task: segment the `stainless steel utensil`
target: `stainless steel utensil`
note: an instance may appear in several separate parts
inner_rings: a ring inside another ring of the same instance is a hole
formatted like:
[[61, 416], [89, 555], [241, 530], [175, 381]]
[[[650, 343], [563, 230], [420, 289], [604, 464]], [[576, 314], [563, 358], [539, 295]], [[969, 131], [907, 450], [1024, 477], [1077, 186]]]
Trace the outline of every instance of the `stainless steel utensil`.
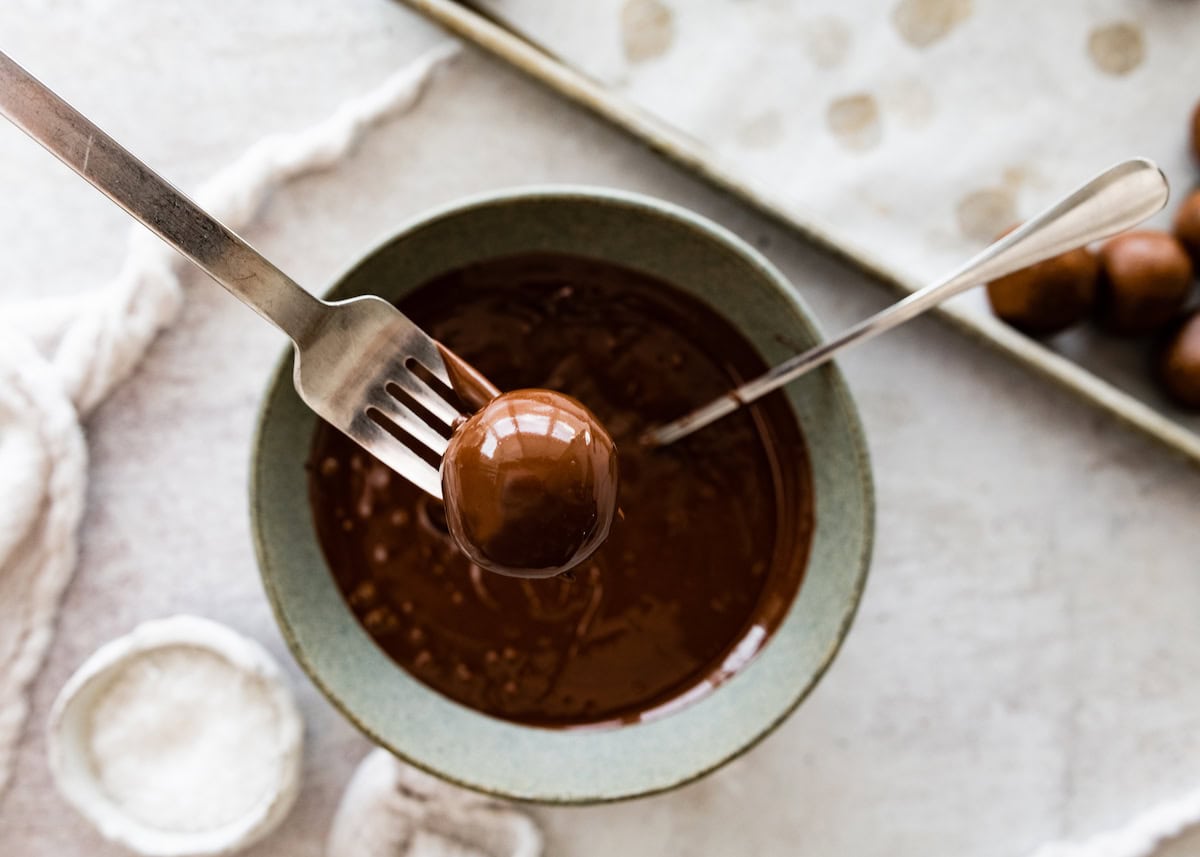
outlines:
[[[302, 399], [318, 414], [401, 475], [437, 498], [442, 496], [438, 463], [455, 422], [465, 415], [446, 393], [447, 387], [474, 406], [497, 394], [496, 389], [465, 363], [438, 344], [389, 303], [377, 297], [362, 297], [329, 304], [312, 296], [250, 246], [126, 150], [9, 57], [0, 52], [0, 113], [289, 337], [295, 345], [294, 384]], [[427, 383], [430, 374], [445, 386]]]
[[1135, 225], [1162, 209], [1170, 193], [1165, 176], [1152, 161], [1138, 158], [1115, 165], [990, 246], [943, 279], [924, 288], [854, 326], [833, 339], [781, 363], [759, 377], [675, 421], [648, 431], [643, 440], [651, 445], [666, 445], [678, 440], [816, 368], [844, 350], [886, 332], [967, 289], [998, 278], [1083, 245], [1115, 234]]

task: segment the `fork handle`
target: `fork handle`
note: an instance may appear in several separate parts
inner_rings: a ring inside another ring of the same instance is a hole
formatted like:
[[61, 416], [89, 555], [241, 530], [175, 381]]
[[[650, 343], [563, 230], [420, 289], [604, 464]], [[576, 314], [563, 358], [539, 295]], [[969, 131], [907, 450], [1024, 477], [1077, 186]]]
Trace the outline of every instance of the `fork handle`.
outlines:
[[832, 357], [835, 352], [890, 330], [942, 302], [973, 287], [1133, 227], [1165, 207], [1169, 194], [1167, 179], [1155, 163], [1145, 158], [1132, 158], [1107, 169], [1063, 199], [984, 249], [941, 281], [925, 287], [853, 327], [830, 342], [780, 364], [761, 377], [738, 388], [737, 395], [743, 402], [751, 401], [784, 384]]
[[162, 178], [5, 54], [0, 51], [0, 113], [202, 270], [299, 344], [307, 340], [325, 317], [326, 307], [178, 189]]
[[835, 337], [781, 363], [754, 380], [672, 422], [649, 431], [643, 440], [655, 446], [672, 443], [778, 388], [827, 361], [845, 349], [883, 333], [911, 319], [947, 299], [981, 283], [989, 281], [1134, 226], [1164, 208], [1169, 194], [1167, 180], [1155, 163], [1140, 157], [1115, 165], [990, 246], [942, 280], [921, 289]]

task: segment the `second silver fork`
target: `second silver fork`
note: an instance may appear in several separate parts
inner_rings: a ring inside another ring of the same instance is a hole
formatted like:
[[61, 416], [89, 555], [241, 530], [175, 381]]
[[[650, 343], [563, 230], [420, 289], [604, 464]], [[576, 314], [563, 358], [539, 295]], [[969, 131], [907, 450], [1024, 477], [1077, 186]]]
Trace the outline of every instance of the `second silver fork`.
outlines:
[[482, 376], [431, 338], [387, 301], [368, 296], [330, 304], [315, 298], [244, 241], [120, 145], [5, 54], [0, 51], [0, 113], [290, 338], [295, 345], [294, 384], [311, 409], [422, 490], [440, 498], [442, 491], [438, 464], [457, 420], [498, 392]]

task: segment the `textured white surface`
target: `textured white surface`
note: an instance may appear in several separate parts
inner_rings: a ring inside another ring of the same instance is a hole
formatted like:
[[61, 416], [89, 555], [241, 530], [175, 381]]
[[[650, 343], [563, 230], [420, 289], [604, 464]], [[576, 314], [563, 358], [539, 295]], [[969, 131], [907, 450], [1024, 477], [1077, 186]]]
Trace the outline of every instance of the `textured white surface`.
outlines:
[[[580, 9], [546, 15], [541, 0], [485, 0], [482, 5], [633, 101], [693, 136], [763, 191], [905, 276], [922, 282], [948, 270], [1019, 217], [1027, 217], [1105, 166], [1135, 154], [1155, 158], [1181, 186], [1188, 183], [1195, 169], [1186, 149], [1188, 120], [1198, 92], [1200, 15], [1192, 2], [1134, 3], [1115, 0], [1048, 4], [1039, 0], [818, 0], [593, 0]], [[1117, 25], [1102, 62], [1089, 47]]]
[[[550, 854], [608, 857], [615, 853], [925, 855], [1022, 855], [1050, 837], [1086, 835], [1119, 825], [1137, 810], [1179, 793], [1200, 779], [1200, 628], [1199, 475], [1152, 444], [934, 323], [925, 320], [880, 340], [843, 363], [866, 420], [878, 482], [880, 529], [872, 579], [849, 643], [815, 694], [773, 738], [714, 777], [670, 795], [628, 804], [579, 810], [538, 810]], [[283, 345], [271, 329], [202, 277], [190, 275], [180, 324], [156, 342], [137, 374], [95, 413], [88, 426], [92, 476], [79, 565], [46, 666], [38, 681], [13, 787], [0, 806], [0, 852], [9, 857], [78, 853], [119, 855], [64, 805], [50, 785], [41, 726], [54, 692], [94, 647], [145, 619], [181, 610], [211, 616], [265, 642], [287, 665], [310, 731], [298, 810], [251, 855], [320, 855], [339, 795], [368, 747], [291, 665], [258, 582], [248, 535], [245, 482], [256, 400]], [[16, 0], [0, 7], [4, 47], [176, 182], [193, 187], [268, 131], [303, 128], [437, 41], [435, 31], [387, 1], [143, 4], [128, 0]], [[294, 184], [276, 196], [248, 236], [300, 281], [317, 289], [405, 217], [466, 193], [517, 183], [558, 180], [602, 183], [657, 194], [712, 216], [758, 244], [793, 279], [828, 328], [838, 327], [882, 306], [889, 297], [504, 69], [472, 56], [456, 65], [407, 119], [382, 129], [339, 171]], [[128, 227], [124, 216], [13, 129], [0, 126], [1, 297], [70, 292], [119, 264]], [[1182, 857], [1200, 849], [1194, 837], [1162, 853]]]

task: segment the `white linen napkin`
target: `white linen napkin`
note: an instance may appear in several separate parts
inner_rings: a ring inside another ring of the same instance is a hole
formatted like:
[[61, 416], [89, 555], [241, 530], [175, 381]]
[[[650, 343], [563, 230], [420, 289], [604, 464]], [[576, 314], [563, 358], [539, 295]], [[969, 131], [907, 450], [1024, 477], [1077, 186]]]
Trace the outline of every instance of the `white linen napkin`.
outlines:
[[530, 818], [500, 802], [444, 782], [404, 764], [385, 750], [375, 749], [363, 760], [347, 787], [332, 824], [326, 847], [326, 857], [540, 857], [544, 848], [540, 831]]

